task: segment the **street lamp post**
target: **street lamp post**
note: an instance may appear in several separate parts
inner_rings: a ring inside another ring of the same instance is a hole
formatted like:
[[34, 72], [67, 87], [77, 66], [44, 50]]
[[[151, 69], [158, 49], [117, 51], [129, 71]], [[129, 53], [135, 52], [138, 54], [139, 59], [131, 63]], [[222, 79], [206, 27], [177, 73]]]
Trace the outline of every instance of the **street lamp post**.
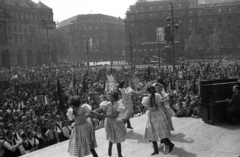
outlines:
[[110, 61], [111, 73], [112, 75], [112, 46], [110, 42], [109, 47], [109, 56], [110, 54], [109, 58], [110, 56]]
[[49, 41], [48, 28], [48, 23], [47, 19], [45, 20], [43, 20], [44, 25], [45, 25], [47, 36], [47, 46], [48, 50], [49, 64], [49, 69], [51, 65], [51, 57], [50, 52], [49, 48], [50, 50], [49, 45]]
[[160, 41], [158, 36], [158, 55], [159, 61], [158, 59], [159, 63], [159, 70], [161, 65], [160, 61], [161, 63], [160, 54]]
[[166, 39], [168, 44], [171, 40], [172, 48], [172, 58], [173, 72], [175, 69], [175, 42], [174, 44], [175, 36], [175, 29], [177, 30], [179, 29], [179, 25], [176, 23], [175, 22], [174, 17], [175, 19], [174, 14], [174, 10], [173, 5], [170, 1], [169, 3], [171, 7], [171, 18], [169, 17], [167, 17], [167, 20], [168, 24], [166, 28], [167, 34], [166, 33], [167, 37]]

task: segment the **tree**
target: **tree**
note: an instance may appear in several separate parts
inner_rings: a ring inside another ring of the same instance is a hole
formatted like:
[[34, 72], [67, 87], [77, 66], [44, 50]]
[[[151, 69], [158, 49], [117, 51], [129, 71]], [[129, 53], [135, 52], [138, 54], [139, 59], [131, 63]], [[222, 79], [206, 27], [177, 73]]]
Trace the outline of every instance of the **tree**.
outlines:
[[219, 29], [215, 27], [213, 33], [206, 37], [207, 42], [209, 50], [213, 51], [215, 54], [219, 52], [220, 51], [221, 43], [221, 33], [220, 29]]
[[[34, 56], [36, 56], [36, 54], [41, 52], [42, 50], [43, 45], [46, 45], [46, 42], [44, 29], [43, 29], [40, 27], [32, 26], [28, 28], [30, 29], [25, 28], [24, 33], [24, 38], [23, 42], [20, 46], [19, 48], [23, 51], [21, 52], [25, 52], [27, 61], [28, 66], [29, 65], [34, 64], [34, 62], [38, 62], [36, 61], [34, 61]], [[38, 58], [39, 57], [35, 57], [36, 59], [37, 60]]]
[[55, 51], [59, 59], [63, 60], [67, 55], [70, 50], [70, 46], [69, 37], [63, 32], [59, 30], [53, 30], [51, 33], [50, 38], [50, 42], [52, 46], [53, 51]]
[[[41, 27], [36, 27], [32, 26], [34, 27], [29, 27], [29, 31], [26, 30], [24, 36], [24, 40], [20, 47], [20, 49], [26, 52], [26, 56], [28, 65], [36, 64], [37, 62], [40, 66], [43, 63], [48, 64], [49, 59], [48, 48], [48, 43], [49, 45], [49, 51], [51, 55], [51, 63], [56, 63], [59, 57], [61, 59], [65, 58], [70, 46], [68, 40], [69, 42], [69, 40], [66, 35], [61, 32], [57, 30], [49, 30], [48, 37], [49, 40], [47, 42], [47, 33], [45, 29]], [[35, 60], [34, 62], [34, 58], [36, 58]]]
[[[188, 52], [192, 53], [190, 54], [195, 56], [198, 55], [197, 52], [199, 48], [204, 46], [204, 43], [203, 43], [201, 35], [199, 35], [194, 31], [196, 30], [193, 30], [189, 37], [186, 39], [185, 40], [185, 51]], [[187, 57], [188, 57], [188, 53], [187, 52]]]

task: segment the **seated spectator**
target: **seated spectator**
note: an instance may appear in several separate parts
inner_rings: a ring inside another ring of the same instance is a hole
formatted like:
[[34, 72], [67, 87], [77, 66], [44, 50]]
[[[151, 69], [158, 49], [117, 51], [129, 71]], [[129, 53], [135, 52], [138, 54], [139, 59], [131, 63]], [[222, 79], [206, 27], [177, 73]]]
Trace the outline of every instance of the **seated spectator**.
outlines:
[[46, 144], [46, 140], [42, 134], [41, 127], [40, 126], [36, 126], [35, 129], [35, 133], [36, 131], [35, 137], [39, 142], [38, 149], [40, 149], [44, 148]]
[[48, 145], [52, 145], [57, 143], [60, 142], [58, 135], [59, 134], [55, 131], [55, 127], [54, 123], [51, 123], [48, 130], [46, 131], [45, 135], [47, 139], [48, 143]]
[[28, 145], [27, 150], [31, 152], [32, 152], [38, 149], [39, 141], [37, 139], [33, 137], [33, 132], [32, 131], [28, 131], [27, 134], [27, 139]]
[[65, 138], [65, 140], [69, 139], [71, 135], [72, 129], [70, 125], [68, 124], [70, 124], [69, 121], [67, 121], [67, 120], [63, 122], [63, 134]]
[[5, 148], [5, 152], [4, 156], [9, 157], [17, 157], [21, 155], [22, 155], [19, 149], [19, 146], [22, 145], [22, 142], [17, 143], [13, 136], [12, 132], [11, 131], [7, 131], [6, 136], [7, 136], [7, 140], [5, 142], [4, 140], [3, 147]]
[[3, 146], [4, 140], [0, 139], [0, 157], [4, 157], [3, 156], [5, 152], [5, 150]]

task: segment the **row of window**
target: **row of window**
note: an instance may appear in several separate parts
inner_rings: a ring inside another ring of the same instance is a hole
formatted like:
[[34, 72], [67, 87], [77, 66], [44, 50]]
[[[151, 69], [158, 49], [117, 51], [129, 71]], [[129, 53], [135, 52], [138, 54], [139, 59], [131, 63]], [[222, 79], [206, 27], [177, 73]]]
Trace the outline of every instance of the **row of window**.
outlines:
[[12, 43], [16, 44], [20, 44], [24, 42], [24, 37], [23, 36], [19, 36], [11, 34], [10, 36]]
[[[143, 22], [139, 24], [141, 25], [139, 26], [143, 27], [147, 25], [150, 26], [154, 26], [155, 24], [155, 22]], [[207, 18], [209, 19], [198, 19], [198, 22], [201, 23], [205, 20], [208, 20], [206, 21], [211, 22], [215, 19], [211, 17]], [[229, 21], [234, 21], [234, 18], [230, 16], [228, 16], [227, 19]], [[217, 17], [216, 20], [220, 22], [220, 20], [221, 22], [223, 18], [221, 17]], [[180, 24], [184, 21], [181, 20], [176, 20], [175, 22]], [[131, 27], [135, 27], [136, 26], [135, 23], [131, 23], [130, 25]], [[188, 21], [189, 23], [193, 23], [193, 19], [189, 19]], [[240, 16], [239, 15], [238, 20], [240, 20]], [[163, 23], [162, 21], [161, 26]]]
[[[145, 11], [150, 11], [166, 9], [170, 9], [171, 7], [171, 5], [167, 4], [163, 5], [161, 5], [147, 6], [143, 7], [145, 6], [134, 6], [130, 8], [131, 13], [132, 12]], [[222, 10], [224, 10], [230, 12], [231, 12], [238, 9], [239, 10], [240, 10], [240, 6], [236, 7], [233, 6], [229, 7], [225, 7], [225, 6], [221, 8], [219, 7], [214, 7], [210, 5], [206, 5], [208, 6], [199, 6], [199, 13], [202, 13], [204, 9], [205, 10], [208, 10], [210, 12], [214, 11], [215, 12], [222, 12]], [[195, 7], [197, 6], [195, 2], [193, 3], [188, 4], [190, 5], [185, 4], [181, 4], [181, 3], [177, 5], [174, 5], [174, 9], [179, 9], [189, 7], [187, 8]], [[191, 14], [190, 11], [189, 13]]]
[[[132, 19], [137, 18], [144, 18], [148, 17], [150, 18], [157, 17], [166, 16], [170, 16], [171, 14], [171, 13], [169, 10], [168, 12], [164, 12], [148, 13], [149, 14], [145, 13], [132, 15], [128, 15], [127, 17]], [[206, 13], [211, 13], [216, 11], [214, 10], [210, 8], [210, 9], [205, 10], [207, 11], [201, 10], [198, 11], [199, 14]], [[183, 11], [174, 11], [174, 15], [184, 15], [186, 14], [185, 10], [181, 10]], [[191, 10], [187, 12], [191, 15], [194, 14], [195, 11], [191, 11]], [[220, 13], [222, 12], [222, 8], [218, 8], [217, 12]], [[232, 12], [233, 11], [232, 8], [228, 8], [228, 12]], [[239, 10], [240, 12], [240, 8], [239, 6]]]
[[[171, 6], [172, 5], [170, 5], [167, 3], [163, 5], [158, 5], [150, 6], [142, 7], [144, 6], [138, 7], [137, 5], [137, 8], [132, 8], [136, 10], [134, 11], [142, 11], [151, 10], [149, 11], [155, 10], [159, 10], [169, 8], [170, 10]], [[185, 5], [184, 5], [180, 3], [176, 5], [174, 5], [174, 8], [182, 8], [187, 6]], [[192, 4], [191, 2], [188, 6], [191, 7], [195, 7], [196, 5], [196, 4], [194, 1]], [[133, 11], [131, 7], [130, 10], [131, 11]]]
[[[212, 30], [214, 28], [210, 23], [207, 28], [208, 30]], [[227, 24], [227, 28], [230, 29], [228, 30], [233, 29], [233, 25], [229, 24], [228, 26]], [[199, 26], [200, 27], [198, 28], [201, 32], [203, 30], [203, 26]], [[218, 25], [218, 28], [221, 29], [222, 29], [222, 25]], [[240, 30], [240, 23], [237, 27], [238, 30]]]
[[9, 32], [16, 33], [28, 33], [31, 27], [36, 27], [34, 26], [25, 26], [13, 24], [11, 25], [10, 23], [9, 28]]
[[37, 15], [30, 14], [16, 13], [10, 13], [11, 17], [14, 19], [24, 20], [28, 20], [39, 21], [40, 19], [41, 18]]

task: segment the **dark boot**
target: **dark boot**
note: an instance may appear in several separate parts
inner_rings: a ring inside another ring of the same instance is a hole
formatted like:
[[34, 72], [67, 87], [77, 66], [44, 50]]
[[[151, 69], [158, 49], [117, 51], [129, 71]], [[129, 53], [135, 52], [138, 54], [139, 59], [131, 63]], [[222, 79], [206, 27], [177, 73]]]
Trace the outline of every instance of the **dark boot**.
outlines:
[[93, 157], [98, 157], [98, 155], [95, 150], [96, 149], [90, 149], [91, 153], [92, 153]]
[[157, 147], [157, 142], [155, 141], [152, 142], [153, 144], [154, 151], [151, 155], [159, 154], [158, 145]]
[[122, 157], [121, 150], [121, 143], [117, 143], [117, 147], [118, 157]]
[[126, 122], [127, 122], [127, 128], [132, 129], [133, 129], [131, 125], [129, 118]]
[[112, 149], [113, 143], [109, 141], [108, 153], [109, 157], [113, 156], [112, 155]]
[[164, 139], [169, 147], [169, 154], [173, 149], [173, 148], [175, 145], [167, 138]]

